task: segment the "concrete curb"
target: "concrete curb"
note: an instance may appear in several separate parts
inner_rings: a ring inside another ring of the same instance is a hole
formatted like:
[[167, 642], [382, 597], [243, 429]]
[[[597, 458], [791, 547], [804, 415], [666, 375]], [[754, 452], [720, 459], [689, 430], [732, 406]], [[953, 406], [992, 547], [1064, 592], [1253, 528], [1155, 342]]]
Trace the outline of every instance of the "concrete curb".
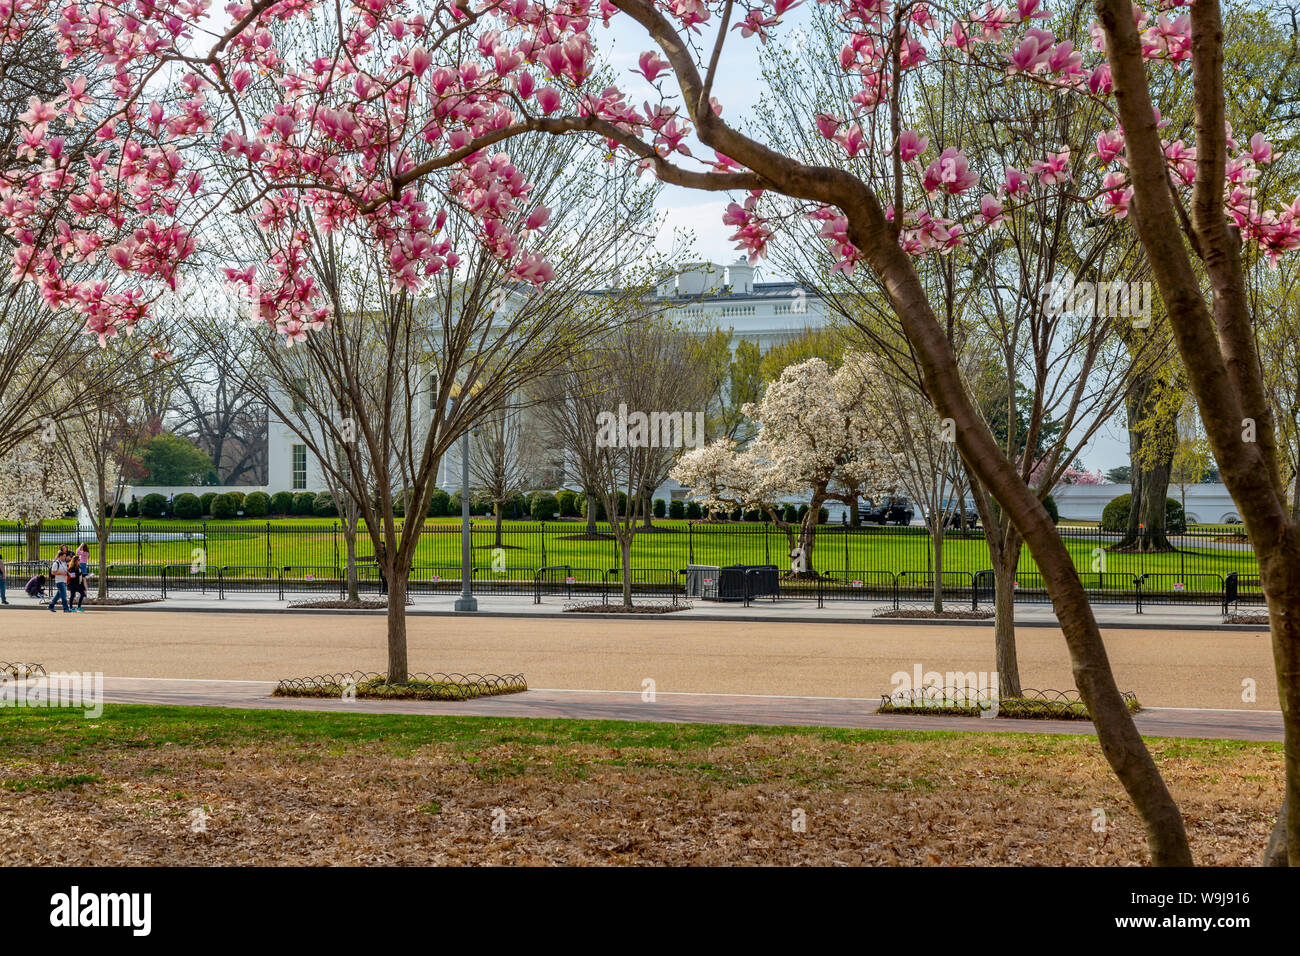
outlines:
[[[924, 624], [940, 627], [993, 627], [993, 619], [958, 619], [853, 617], [829, 614], [768, 617], [758, 615], [686, 614], [677, 612], [662, 614], [609, 614], [587, 613], [570, 616], [585, 619], [658, 623], [666, 620], [723, 623], [853, 624], [914, 626]], [[182, 604], [169, 604], [165, 601], [132, 605], [87, 607], [87, 612], [99, 613], [116, 611], [245, 614], [385, 615], [387, 611], [379, 609], [340, 609], [232, 606], [228, 607], [187, 607]], [[1157, 621], [1099, 621], [1101, 630], [1192, 631], [1269, 633], [1269, 625]], [[526, 619], [567, 617], [570, 613], [556, 608], [527, 613], [508, 610], [484, 610], [466, 612], [415, 607], [407, 608], [408, 617], [464, 617]], [[1017, 628], [1059, 628], [1059, 622], [1052, 620], [1017, 620]], [[34, 611], [46, 611], [44, 605], [19, 608]]]

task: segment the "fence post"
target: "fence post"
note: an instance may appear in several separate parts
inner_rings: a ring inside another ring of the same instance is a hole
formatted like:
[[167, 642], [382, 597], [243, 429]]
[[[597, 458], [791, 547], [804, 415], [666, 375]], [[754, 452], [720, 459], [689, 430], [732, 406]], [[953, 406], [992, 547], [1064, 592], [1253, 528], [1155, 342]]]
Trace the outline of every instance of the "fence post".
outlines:
[[143, 564], [142, 555], [141, 526], [141, 521], [137, 518], [137, 564]]
[[893, 610], [899, 610], [899, 581], [900, 575], [896, 573], [893, 576]]
[[693, 537], [693, 531], [694, 521], [688, 521], [688, 562], [691, 564], [695, 564], [694, 546]]
[[1135, 596], [1136, 608], [1134, 613], [1142, 614], [1142, 585], [1145, 575], [1139, 577], [1134, 575]]
[[272, 525], [269, 519], [266, 522], [266, 557], [265, 562], [266, 566], [271, 566], [271, 562], [272, 550], [271, 543]]
[[976, 579], [974, 573], [970, 573], [971, 583], [972, 607], [972, 611], [978, 611], [978, 593], [976, 587]]
[[539, 521], [539, 536], [541, 544], [541, 565], [546, 566], [548, 562], [546, 543], [546, 527], [545, 520]]

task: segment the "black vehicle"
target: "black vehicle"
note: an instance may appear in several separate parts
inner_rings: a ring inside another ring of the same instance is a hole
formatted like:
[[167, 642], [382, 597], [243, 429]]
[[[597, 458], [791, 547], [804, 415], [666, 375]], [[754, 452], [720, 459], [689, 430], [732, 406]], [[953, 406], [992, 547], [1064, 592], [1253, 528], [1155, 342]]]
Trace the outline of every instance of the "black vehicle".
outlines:
[[944, 506], [945, 515], [944, 520], [944, 528], [959, 528], [978, 529], [980, 522], [978, 513], [971, 503], [965, 502], [945, 501]]
[[884, 497], [878, 505], [871, 499], [865, 499], [865, 506], [860, 512], [860, 520], [864, 523], [875, 523], [879, 525], [890, 523], [896, 524], [901, 526], [910, 524], [914, 516], [914, 509], [909, 499], [903, 496]]

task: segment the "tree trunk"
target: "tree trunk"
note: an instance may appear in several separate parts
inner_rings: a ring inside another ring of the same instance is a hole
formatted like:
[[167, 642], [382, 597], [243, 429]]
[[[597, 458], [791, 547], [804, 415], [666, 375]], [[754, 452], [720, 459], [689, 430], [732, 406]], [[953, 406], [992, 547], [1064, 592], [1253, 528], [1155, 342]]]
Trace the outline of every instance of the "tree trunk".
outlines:
[[1274, 826], [1271, 831], [1260, 864], [1265, 867], [1289, 867], [1286, 835], [1289, 801], [1284, 798]]
[[[1166, 535], [1166, 504], [1174, 448], [1177, 441], [1176, 424], [1170, 416], [1161, 414], [1158, 407], [1159, 384], [1150, 376], [1146, 376], [1135, 387], [1128, 400], [1131, 482], [1130, 513], [1124, 538], [1110, 549], [1115, 552], [1136, 553], [1150, 553], [1176, 550], [1168, 541]], [[1151, 447], [1158, 450], [1153, 461]]]
[[587, 507], [586, 509], [587, 521], [587, 534], [593, 536], [597, 534], [597, 523], [596, 519], [597, 511], [597, 500], [594, 494], [586, 491], [585, 495]]
[[41, 544], [42, 520], [29, 523], [25, 527], [26, 560], [30, 562], [39, 562], [41, 558]]
[[1288, 864], [1293, 867], [1300, 866], [1300, 530], [1293, 527], [1258, 546], [1261, 585], [1268, 600], [1272, 646], [1285, 731], [1284, 746], [1286, 785], [1281, 819], [1285, 821], [1285, 844]]
[[936, 614], [941, 614], [943, 610], [943, 587], [942, 583], [943, 565], [943, 533], [942, 516], [937, 523], [932, 520], [930, 532], [932, 541], [934, 577], [933, 582], [933, 609]]
[[994, 618], [996, 667], [999, 675], [999, 697], [1018, 697], [1023, 694], [1019, 674], [1014, 615], [1017, 570], [1021, 547], [1019, 539], [1011, 532], [1009, 541], [1005, 538], [999, 547], [991, 551], [995, 586], [995, 614]]
[[499, 501], [494, 502], [495, 520], [495, 536], [494, 547], [499, 548], [503, 547], [502, 529], [503, 511], [503, 503]]
[[101, 522], [96, 531], [98, 557], [97, 562], [97, 595], [99, 599], [106, 599], [108, 595], [107, 572], [107, 551], [110, 532], [107, 522]]
[[405, 683], [409, 675], [409, 668], [407, 648], [406, 611], [407, 577], [405, 570], [399, 573], [391, 566], [384, 569], [388, 579], [388, 606], [387, 613], [388, 647], [388, 661], [387, 670], [388, 678], [391, 683]]
[[849, 506], [850, 525], [855, 528], [860, 526], [860, 519], [859, 498], [855, 493], [850, 501]]
[[356, 569], [356, 544], [357, 524], [355, 520], [345, 519], [343, 525], [346, 561], [345, 576], [347, 600], [351, 602], [356, 602], [360, 600]]
[[629, 534], [619, 541], [620, 546], [622, 570], [622, 591], [623, 607], [632, 607], [632, 583], [630, 577], [630, 568], [631, 564], [630, 553], [632, 541], [630, 531], [632, 526], [629, 521]]

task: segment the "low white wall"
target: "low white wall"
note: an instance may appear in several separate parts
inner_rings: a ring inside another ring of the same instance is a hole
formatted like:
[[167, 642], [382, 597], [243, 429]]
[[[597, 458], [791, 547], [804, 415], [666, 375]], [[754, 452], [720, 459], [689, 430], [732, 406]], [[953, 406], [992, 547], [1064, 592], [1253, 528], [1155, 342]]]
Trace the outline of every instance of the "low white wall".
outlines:
[[[1104, 506], [1117, 496], [1132, 493], [1130, 484], [1107, 484], [1099, 485], [1063, 484], [1054, 489], [1053, 495], [1062, 518], [1081, 520], [1100, 521]], [[1225, 485], [1218, 483], [1206, 483], [1186, 486], [1186, 510], [1190, 519], [1203, 524], [1223, 523], [1231, 516], [1240, 515]], [[1182, 491], [1176, 485], [1171, 485], [1167, 496], [1180, 501]]]
[[166, 497], [188, 493], [198, 496], [212, 492], [217, 494], [234, 491], [246, 494], [258, 491], [266, 492], [268, 487], [251, 485], [235, 486], [152, 486], [140, 485], [138, 486], [128, 486], [124, 491], [122, 499], [124, 503], [129, 503], [133, 495], [141, 499], [150, 494], [157, 493]]

